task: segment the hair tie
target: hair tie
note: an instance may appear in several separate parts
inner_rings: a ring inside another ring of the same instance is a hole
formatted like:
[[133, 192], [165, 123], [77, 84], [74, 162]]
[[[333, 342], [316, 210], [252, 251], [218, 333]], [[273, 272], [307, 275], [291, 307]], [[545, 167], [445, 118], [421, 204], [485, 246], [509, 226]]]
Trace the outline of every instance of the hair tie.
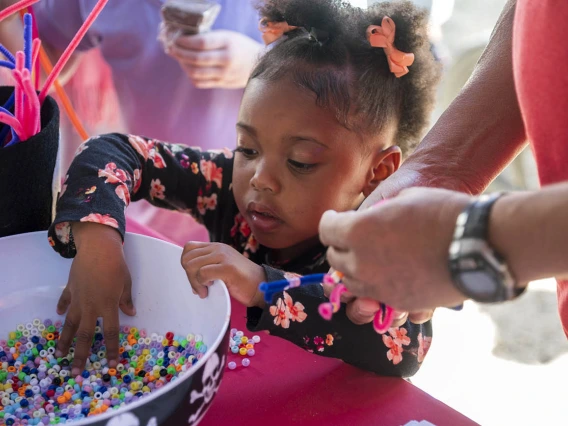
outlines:
[[414, 54], [402, 52], [395, 47], [394, 43], [396, 26], [393, 20], [389, 17], [385, 16], [382, 21], [381, 26], [374, 25], [370, 25], [367, 29], [366, 35], [368, 40], [372, 47], [376, 47], [383, 48], [387, 57], [390, 70], [398, 79], [409, 72], [408, 67], [412, 65], [414, 61]]
[[279, 22], [271, 22], [266, 18], [262, 18], [259, 24], [259, 29], [262, 33], [262, 38], [266, 46], [274, 42], [279, 39], [285, 34], [298, 28], [299, 27], [287, 25], [289, 24], [285, 21]]

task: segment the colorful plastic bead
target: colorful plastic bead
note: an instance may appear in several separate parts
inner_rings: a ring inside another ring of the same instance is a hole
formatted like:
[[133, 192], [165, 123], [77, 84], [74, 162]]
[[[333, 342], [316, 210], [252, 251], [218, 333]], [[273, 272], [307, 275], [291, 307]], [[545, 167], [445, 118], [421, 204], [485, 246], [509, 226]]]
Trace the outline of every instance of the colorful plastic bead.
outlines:
[[[83, 372], [77, 376], [70, 375], [74, 352], [72, 347], [66, 357], [55, 357], [55, 350], [62, 328], [61, 322], [35, 319], [28, 323], [19, 325], [15, 331], [8, 333], [8, 340], [0, 340], [0, 425], [47, 425], [73, 422], [91, 416], [103, 413], [110, 409], [116, 409], [147, 395], [178, 379], [179, 373], [186, 371], [203, 357], [207, 349], [202, 336], [190, 334], [185, 338], [168, 331], [164, 337], [154, 333], [148, 335], [144, 330], [128, 327], [120, 327], [120, 363], [114, 368], [109, 368], [101, 325], [97, 325], [91, 355]], [[243, 348], [236, 347], [237, 353]]]

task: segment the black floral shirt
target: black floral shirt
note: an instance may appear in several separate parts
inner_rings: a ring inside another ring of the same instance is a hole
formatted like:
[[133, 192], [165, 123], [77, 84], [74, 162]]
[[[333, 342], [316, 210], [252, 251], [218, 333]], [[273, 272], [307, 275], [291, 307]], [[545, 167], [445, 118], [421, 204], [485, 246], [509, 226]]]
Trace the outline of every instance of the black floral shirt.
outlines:
[[[271, 263], [269, 249], [258, 244], [247, 223], [239, 212], [232, 193], [233, 152], [229, 150], [204, 152], [181, 145], [168, 144], [131, 135], [111, 134], [89, 140], [80, 147], [70, 168], [57, 207], [57, 216], [49, 231], [49, 242], [63, 257], [73, 257], [76, 251], [70, 232], [70, 222], [93, 222], [115, 227], [124, 237], [125, 229], [125, 210], [131, 201], [145, 199], [159, 207], [176, 210], [191, 215], [207, 227], [212, 241], [228, 244], [265, 269], [268, 281], [283, 279], [293, 274], [323, 273], [329, 270], [324, 246], [317, 246], [309, 253], [283, 264]], [[267, 330], [273, 335], [279, 336], [315, 354], [341, 359], [349, 364], [384, 375], [408, 377], [417, 371], [430, 346], [432, 333], [431, 323], [416, 325], [409, 322], [382, 335], [377, 334], [371, 325], [355, 325], [345, 315], [345, 305], [329, 322], [319, 315], [318, 306], [326, 301], [321, 284], [290, 289], [276, 294], [265, 309], [249, 308], [247, 312], [247, 327], [252, 331]]]

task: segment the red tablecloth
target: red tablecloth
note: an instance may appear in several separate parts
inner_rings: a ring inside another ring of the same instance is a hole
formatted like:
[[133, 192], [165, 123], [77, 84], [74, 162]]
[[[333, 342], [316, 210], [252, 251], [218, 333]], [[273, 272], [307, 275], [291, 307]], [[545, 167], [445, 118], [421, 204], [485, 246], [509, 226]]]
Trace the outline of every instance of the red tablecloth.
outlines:
[[[260, 333], [261, 341], [256, 347], [256, 355], [251, 358], [251, 365], [247, 368], [240, 366], [241, 356], [230, 354], [229, 359], [237, 362], [238, 368], [233, 371], [227, 369], [217, 396], [200, 426], [262, 426], [273, 425], [380, 426], [401, 426], [413, 420], [426, 420], [438, 426], [471, 426], [475, 423], [402, 379], [381, 377], [367, 373], [336, 360], [325, 358], [305, 352], [285, 340]], [[252, 336], [245, 328], [245, 307], [233, 301], [232, 308], [232, 327], [244, 331], [247, 336]], [[131, 221], [127, 227], [128, 231], [158, 237], [160, 236]]]

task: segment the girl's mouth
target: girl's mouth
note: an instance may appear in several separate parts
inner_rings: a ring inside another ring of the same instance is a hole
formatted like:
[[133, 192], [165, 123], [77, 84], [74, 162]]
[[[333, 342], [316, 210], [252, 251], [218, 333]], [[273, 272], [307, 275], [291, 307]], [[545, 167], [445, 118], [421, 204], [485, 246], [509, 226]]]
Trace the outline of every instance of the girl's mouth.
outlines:
[[256, 203], [249, 203], [247, 210], [247, 214], [250, 220], [249, 224], [253, 229], [253, 233], [269, 233], [274, 231], [283, 224], [283, 221], [276, 215], [274, 211], [267, 206]]

